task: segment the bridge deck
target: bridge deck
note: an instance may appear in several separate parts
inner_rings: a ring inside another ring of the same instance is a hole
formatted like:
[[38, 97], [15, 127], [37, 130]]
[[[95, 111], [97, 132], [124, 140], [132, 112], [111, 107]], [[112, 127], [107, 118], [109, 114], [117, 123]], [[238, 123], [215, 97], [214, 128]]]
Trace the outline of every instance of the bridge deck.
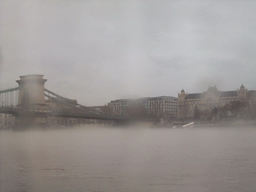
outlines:
[[39, 109], [41, 108], [29, 108], [27, 109], [15, 107], [0, 107], [0, 113], [11, 114], [16, 116], [19, 115], [26, 114], [28, 113], [43, 116], [41, 115], [47, 116], [62, 117], [69, 118], [73, 118], [92, 119], [107, 120], [122, 121], [126, 121], [130, 119], [128, 117], [120, 116], [103, 115], [103, 114], [92, 113], [84, 111], [80, 111], [80, 109], [77, 109], [77, 112], [75, 109], [55, 108], [50, 108], [50, 107]]

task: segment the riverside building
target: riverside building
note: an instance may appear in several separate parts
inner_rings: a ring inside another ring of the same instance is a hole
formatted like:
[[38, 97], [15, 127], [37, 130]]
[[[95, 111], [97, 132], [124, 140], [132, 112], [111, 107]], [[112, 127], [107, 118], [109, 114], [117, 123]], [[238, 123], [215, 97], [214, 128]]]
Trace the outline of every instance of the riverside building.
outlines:
[[200, 93], [193, 93], [191, 94], [187, 93], [182, 89], [180, 93], [178, 93], [177, 119], [194, 118], [196, 109], [202, 113], [201, 119], [206, 119], [211, 111], [215, 108], [219, 109], [231, 102], [235, 102], [237, 101], [242, 103], [246, 103], [245, 112], [254, 115], [256, 106], [256, 90], [247, 90], [242, 84], [239, 89], [232, 91], [219, 91], [216, 86], [210, 86], [206, 92]]
[[112, 109], [113, 115], [129, 115], [138, 114], [138, 112], [149, 115], [153, 115], [158, 117], [162, 117], [177, 118], [177, 105], [178, 99], [177, 97], [167, 96], [161, 96], [157, 97], [146, 97], [135, 99], [124, 99], [114, 100], [107, 104]]

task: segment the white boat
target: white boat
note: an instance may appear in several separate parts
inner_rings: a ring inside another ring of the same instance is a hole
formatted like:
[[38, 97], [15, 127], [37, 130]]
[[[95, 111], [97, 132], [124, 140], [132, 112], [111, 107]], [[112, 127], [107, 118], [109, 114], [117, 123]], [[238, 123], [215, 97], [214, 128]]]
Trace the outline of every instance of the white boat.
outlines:
[[191, 122], [182, 126], [183, 128], [188, 127], [193, 127], [194, 126], [194, 122]]

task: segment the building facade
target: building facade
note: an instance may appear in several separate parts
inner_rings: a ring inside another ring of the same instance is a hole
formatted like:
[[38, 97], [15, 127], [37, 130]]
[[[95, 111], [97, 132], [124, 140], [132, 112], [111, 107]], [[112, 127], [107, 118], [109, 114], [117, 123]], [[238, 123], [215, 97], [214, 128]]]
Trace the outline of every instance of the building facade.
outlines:
[[143, 114], [144, 115], [153, 115], [158, 117], [162, 117], [165, 116], [171, 118], [176, 118], [177, 116], [177, 106], [178, 98], [170, 96], [162, 96], [158, 97], [147, 97], [135, 99], [122, 99], [111, 101], [108, 105], [112, 110], [113, 115], [139, 115], [139, 113]]
[[200, 111], [201, 113], [201, 119], [206, 119], [213, 110], [215, 107], [215, 109], [219, 109], [224, 107], [232, 102], [235, 102], [248, 103], [247, 110], [250, 110], [250, 113], [254, 113], [255, 107], [256, 90], [247, 90], [242, 84], [241, 87], [238, 89], [234, 91], [219, 91], [216, 86], [210, 87], [209, 87], [207, 91], [202, 93], [195, 93], [189, 94], [187, 93], [182, 89], [180, 93], [178, 93], [178, 106], [177, 115], [178, 119], [183, 119], [196, 117], [195, 116], [196, 111]]
[[12, 114], [8, 114], [0, 113], [0, 129], [10, 128], [14, 126], [15, 124], [15, 118]]

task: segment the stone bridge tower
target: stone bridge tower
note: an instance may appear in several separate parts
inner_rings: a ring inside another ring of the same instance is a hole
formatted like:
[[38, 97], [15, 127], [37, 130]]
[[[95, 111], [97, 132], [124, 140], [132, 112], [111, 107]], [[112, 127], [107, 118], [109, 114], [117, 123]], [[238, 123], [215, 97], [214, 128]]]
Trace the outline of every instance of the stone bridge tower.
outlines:
[[28, 75], [24, 76], [20, 76], [20, 80], [15, 81], [19, 84], [19, 92], [18, 105], [23, 107], [36, 106], [44, 105], [45, 104], [44, 93], [44, 83], [48, 80], [44, 79], [43, 80], [43, 75]]
[[47, 121], [47, 118], [46, 113], [42, 113], [46, 110], [46, 107], [44, 93], [44, 83], [48, 80], [44, 79], [43, 80], [43, 75], [27, 75], [23, 76], [20, 76], [20, 80], [15, 81], [19, 84], [19, 90], [18, 107], [21, 111], [18, 116], [17, 114], [16, 121], [16, 125], [19, 126], [27, 126], [42, 125], [46, 125]]

